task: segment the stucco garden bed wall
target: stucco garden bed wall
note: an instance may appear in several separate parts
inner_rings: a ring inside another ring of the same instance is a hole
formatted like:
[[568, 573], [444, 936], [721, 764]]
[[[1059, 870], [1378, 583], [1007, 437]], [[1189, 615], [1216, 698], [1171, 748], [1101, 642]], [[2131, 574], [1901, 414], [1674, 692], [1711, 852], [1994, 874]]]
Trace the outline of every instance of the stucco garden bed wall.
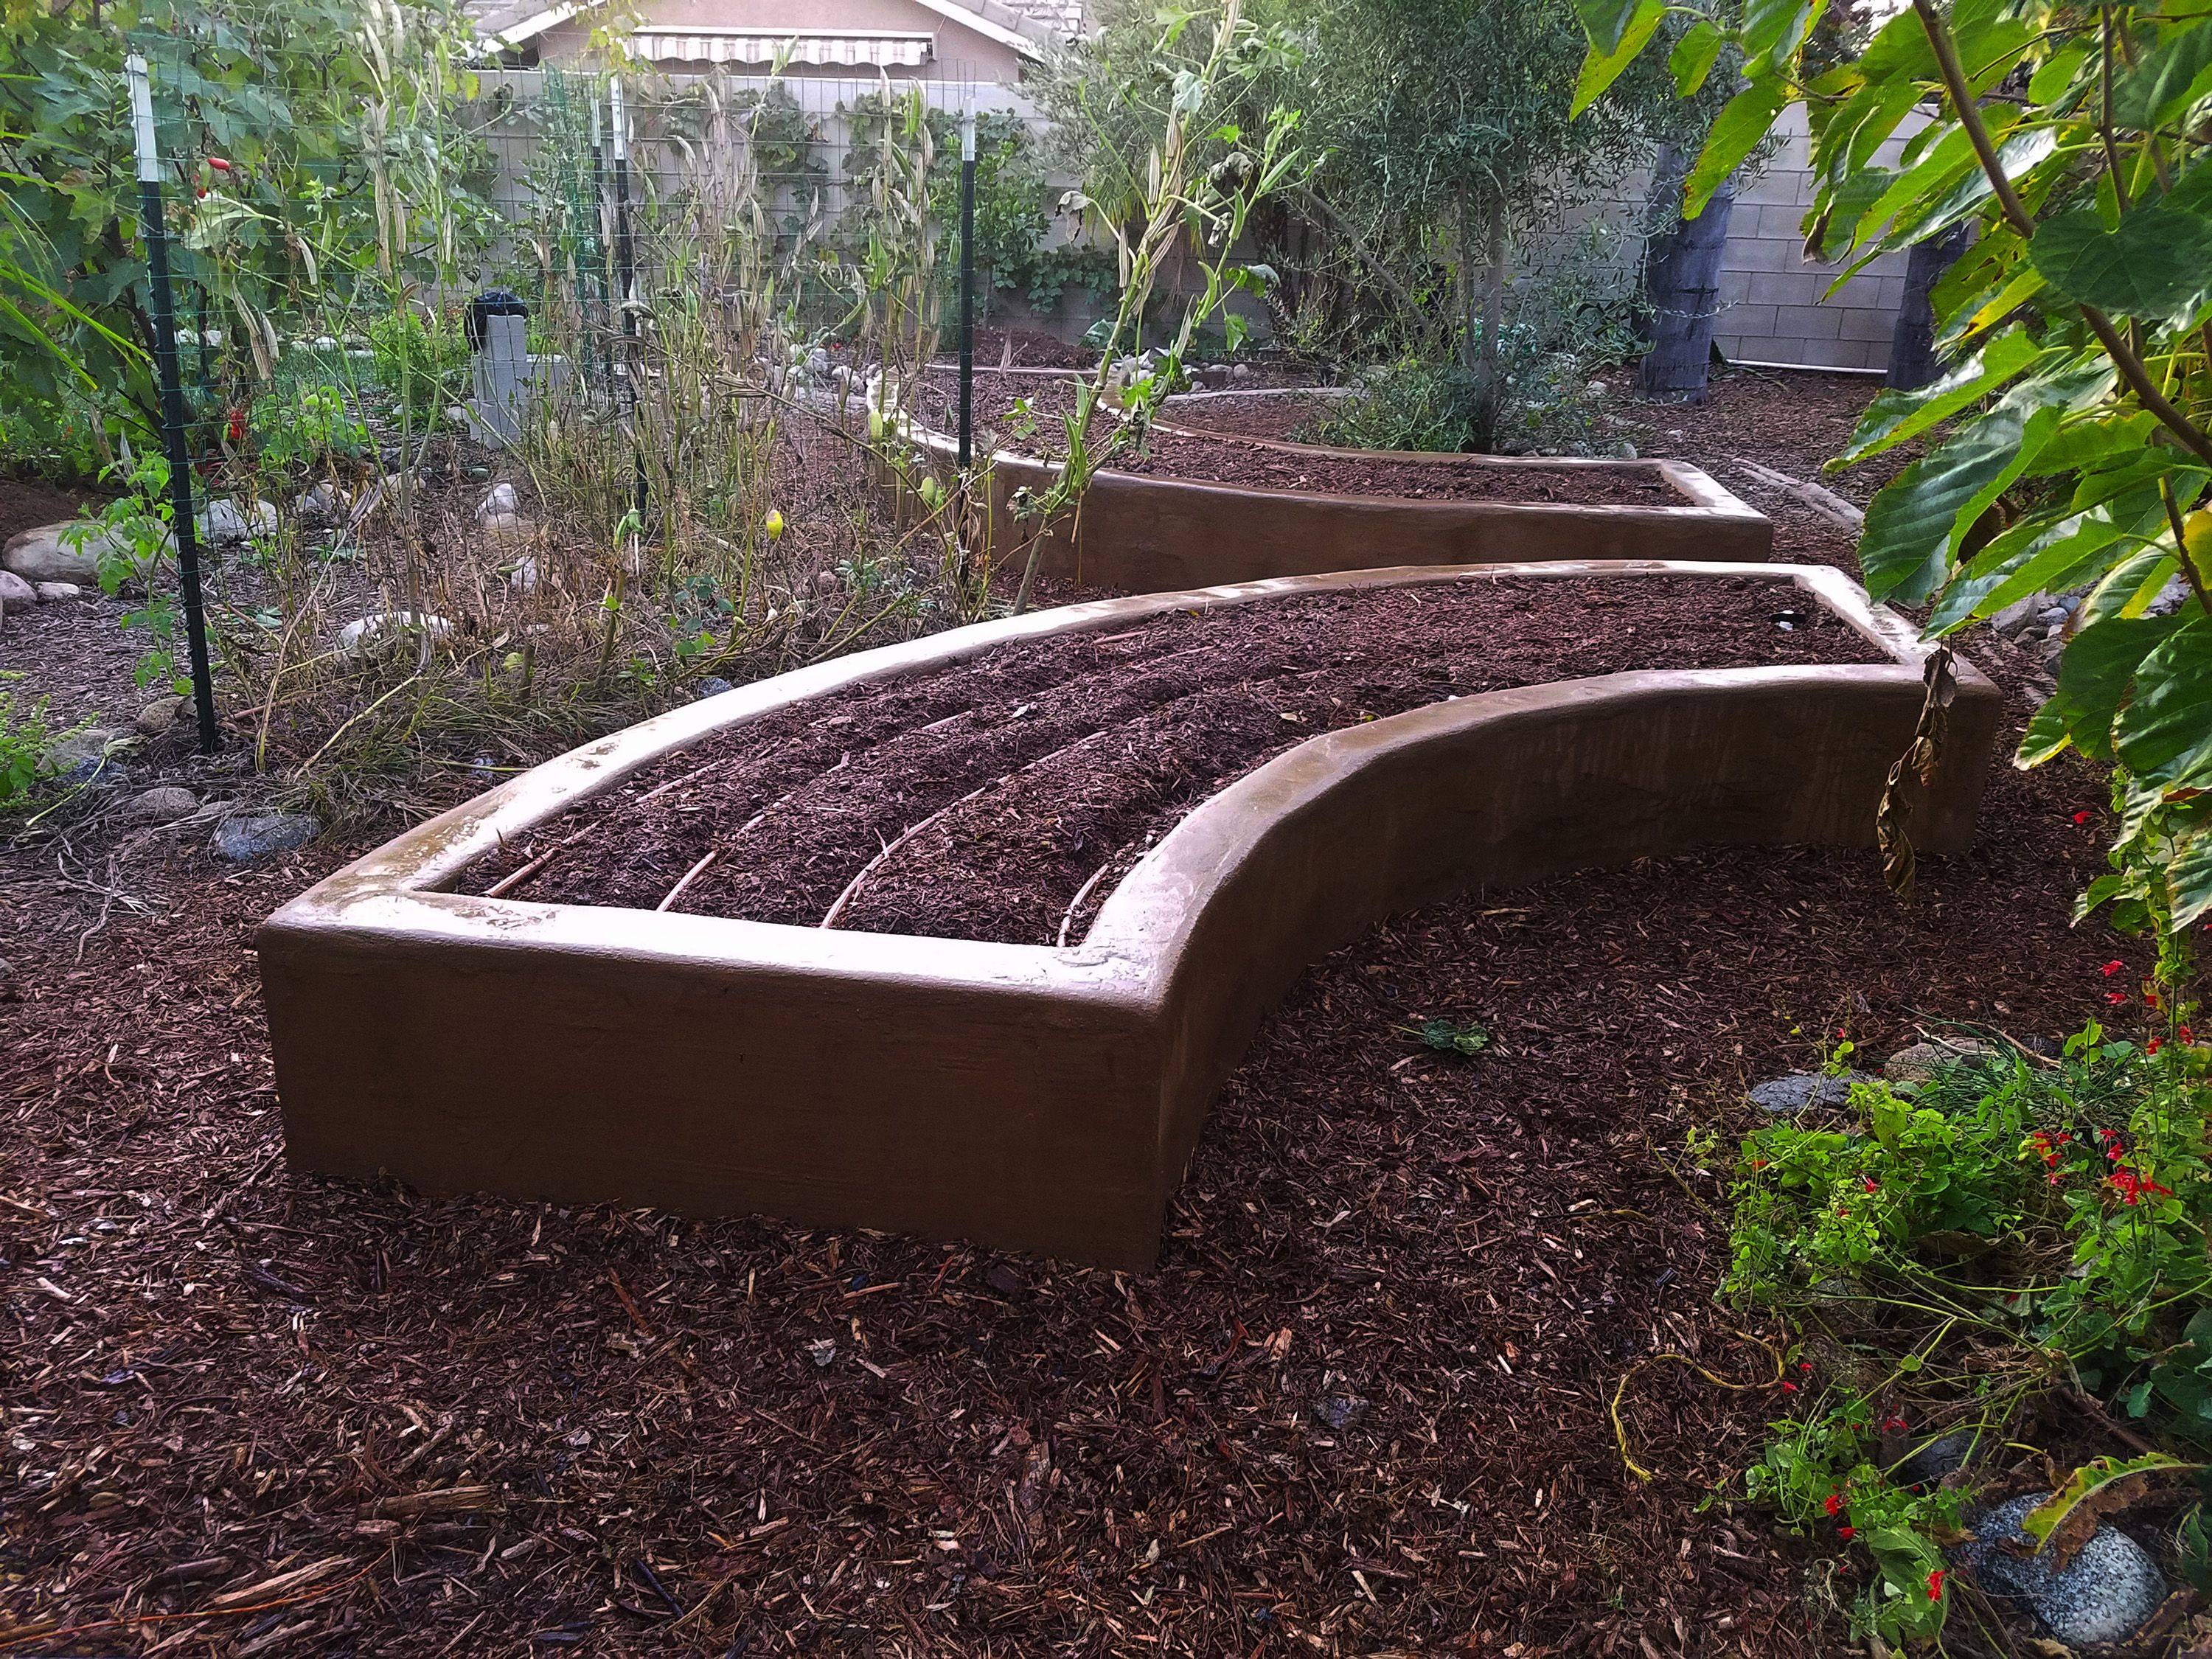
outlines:
[[[1310, 445], [1244, 441], [1280, 453], [1304, 453], [1340, 471], [1358, 467], [1497, 471], [1503, 499], [1451, 500], [1269, 488], [1106, 470], [1093, 477], [1075, 519], [1044, 528], [1039, 571], [1046, 578], [1102, 590], [1146, 592], [1373, 567], [1655, 558], [1739, 562], [1766, 560], [1772, 548], [1772, 525], [1694, 465], [1677, 461], [1500, 457], [1349, 451]], [[1014, 512], [1015, 496], [1048, 491], [1061, 471], [1057, 461], [1001, 449], [989, 471], [984, 536], [998, 558], [1026, 557], [1037, 523]], [[872, 464], [892, 509], [909, 516], [918, 510], [910, 485], [924, 469], [948, 485], [957, 477], [957, 442], [945, 433], [912, 423], [904, 441], [921, 462], [903, 477], [880, 459]], [[1550, 479], [1582, 473], [1596, 479], [1662, 484], [1658, 506], [1534, 499], [1512, 501], [1514, 478]], [[1159, 429], [1194, 439], [1206, 434], [1168, 421]]]
[[[1883, 776], [1910, 737], [1923, 696], [1912, 632], [1832, 569], [1643, 563], [1364, 572], [1087, 604], [973, 627], [802, 671], [698, 703], [571, 752], [399, 838], [325, 882], [271, 918], [259, 940], [289, 1156], [297, 1167], [362, 1176], [388, 1170], [434, 1193], [478, 1188], [565, 1201], [615, 1201], [956, 1237], [1122, 1267], [1146, 1267], [1210, 1097], [1274, 1000], [1310, 962], [1393, 912], [1453, 893], [1717, 845], [1867, 844]], [[1824, 605], [1888, 659], [1874, 664], [1625, 672], [1471, 696], [1328, 732], [1279, 755], [1190, 812], [1112, 890], [1083, 940], [1066, 948], [861, 933], [710, 916], [469, 896], [450, 890], [469, 867], [573, 804], [717, 732], [848, 685], [926, 672], [1012, 641], [1276, 596], [1547, 574], [1634, 581], [1656, 573], [1772, 581], [1778, 606]], [[1938, 779], [1912, 821], [1923, 852], [1967, 844], [1998, 717], [1995, 690], [1966, 666]]]

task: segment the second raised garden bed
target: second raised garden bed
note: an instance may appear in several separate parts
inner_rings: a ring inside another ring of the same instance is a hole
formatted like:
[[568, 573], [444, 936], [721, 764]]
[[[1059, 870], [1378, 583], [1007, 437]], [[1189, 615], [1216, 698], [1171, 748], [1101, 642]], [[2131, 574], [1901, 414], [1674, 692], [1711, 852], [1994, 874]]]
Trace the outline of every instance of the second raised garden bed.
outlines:
[[[1696, 467], [1677, 461], [1493, 457], [1338, 449], [1260, 434], [1301, 424], [1282, 414], [1292, 394], [1272, 394], [1239, 420], [1241, 398], [1171, 402], [1141, 451], [1094, 477], [1075, 516], [1045, 526], [1016, 511], [1016, 496], [1048, 491], [1057, 478], [1057, 414], [1074, 382], [1053, 376], [1002, 377], [978, 376], [976, 454], [992, 456], [984, 532], [998, 558], [1024, 557], [1035, 541], [1044, 577], [1094, 589], [1139, 592], [1370, 567], [1644, 557], [1730, 562], [1763, 561], [1771, 553], [1772, 525]], [[916, 509], [910, 486], [924, 472], [949, 483], [956, 475], [950, 396], [939, 379], [923, 386], [919, 420], [908, 428], [906, 472], [884, 465], [882, 481], [902, 512]], [[1010, 415], [1016, 398], [1030, 409]]]
[[[573, 1200], [605, 1200], [954, 1236], [1123, 1266], [1146, 1266], [1210, 1097], [1273, 1000], [1308, 963], [1391, 912], [1452, 893], [1715, 845], [1867, 842], [1884, 774], [1911, 736], [1923, 695], [1912, 633], [1832, 570], [1648, 564], [1368, 572], [1070, 606], [874, 651], [726, 694], [572, 752], [406, 836], [322, 884], [270, 921], [260, 943], [290, 1156], [304, 1167]], [[1995, 690], [1965, 667], [1937, 776], [1911, 821], [1924, 851], [1966, 842], [1996, 726]]]

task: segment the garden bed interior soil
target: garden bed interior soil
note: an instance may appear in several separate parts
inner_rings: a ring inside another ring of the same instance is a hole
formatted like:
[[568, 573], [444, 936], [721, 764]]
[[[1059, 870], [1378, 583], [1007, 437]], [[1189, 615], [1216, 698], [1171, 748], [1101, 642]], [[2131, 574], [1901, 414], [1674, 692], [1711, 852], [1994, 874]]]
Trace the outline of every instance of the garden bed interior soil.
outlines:
[[[1235, 434], [1193, 436], [1155, 428], [1139, 447], [1114, 459], [1111, 471], [1142, 476], [1221, 483], [1256, 489], [1433, 501], [1675, 507], [1692, 506], [1655, 464], [1626, 461], [1590, 465], [1485, 457], [1392, 459], [1365, 454], [1284, 452]], [[1073, 412], [1077, 381], [1071, 378], [1016, 377], [979, 372], [975, 385], [974, 419], [978, 447], [1057, 459], [1066, 450], [1062, 414]], [[933, 429], [949, 433], [957, 422], [957, 380], [940, 372], [924, 383], [915, 412]], [[1103, 441], [1110, 415], [1102, 413], [1094, 427], [1094, 445]]]
[[549, 822], [467, 872], [465, 890], [550, 902], [671, 909], [767, 921], [854, 929], [1046, 945], [1078, 939], [1120, 877], [1194, 807], [1272, 757], [1318, 733], [1474, 693], [1631, 670], [1883, 661], [1877, 649], [1792, 586], [1751, 578], [1642, 577], [1485, 580], [1292, 598], [1163, 615], [1127, 628], [1018, 641], [932, 672], [829, 694], [716, 734]]

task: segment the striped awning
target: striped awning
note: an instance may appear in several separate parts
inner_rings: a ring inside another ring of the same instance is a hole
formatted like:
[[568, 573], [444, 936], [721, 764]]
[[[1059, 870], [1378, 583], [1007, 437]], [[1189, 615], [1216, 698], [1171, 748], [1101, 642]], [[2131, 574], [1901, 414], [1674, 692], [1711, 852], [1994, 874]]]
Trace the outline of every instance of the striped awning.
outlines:
[[813, 65], [921, 67], [933, 56], [934, 36], [927, 33], [866, 33], [801, 31], [779, 33], [649, 27], [635, 31], [632, 43], [639, 56], [656, 63], [769, 64], [787, 52], [787, 62]]

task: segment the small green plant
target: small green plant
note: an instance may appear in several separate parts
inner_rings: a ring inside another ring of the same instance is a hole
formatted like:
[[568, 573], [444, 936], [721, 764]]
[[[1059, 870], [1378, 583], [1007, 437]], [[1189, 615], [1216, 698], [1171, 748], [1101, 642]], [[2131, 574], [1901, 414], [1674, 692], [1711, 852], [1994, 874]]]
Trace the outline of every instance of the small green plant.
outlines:
[[1429, 1019], [1419, 1026], [1406, 1029], [1427, 1048], [1469, 1059], [1488, 1048], [1492, 1043], [1491, 1033], [1481, 1024], [1473, 1020], [1457, 1020], [1441, 1017]]
[[134, 681], [142, 687], [161, 682], [178, 696], [189, 693], [190, 683], [175, 668], [176, 605], [159, 580], [173, 560], [175, 547], [168, 465], [163, 457], [149, 453], [117, 462], [107, 472], [123, 489], [99, 516], [72, 533], [81, 541], [96, 540], [97, 578], [104, 593], [112, 598], [128, 588], [143, 595], [143, 605], [122, 617], [124, 627], [144, 632], [149, 647], [134, 668]]
[[325, 470], [338, 459], [356, 457], [367, 448], [369, 435], [367, 426], [349, 406], [343, 393], [329, 385], [301, 385], [285, 394], [272, 393], [255, 402], [249, 422], [263, 465], [289, 473], [308, 474]]
[[427, 319], [415, 309], [404, 307], [371, 319], [368, 330], [374, 377], [383, 390], [403, 403], [409, 430], [420, 432], [434, 426], [447, 407], [464, 402], [468, 395], [471, 353], [459, 320], [440, 313]]
[[[27, 706], [19, 705], [13, 692], [0, 684], [0, 811], [14, 807], [27, 799], [41, 781], [54, 774], [49, 756], [58, 737], [52, 731], [48, 717], [48, 699], [42, 697]], [[0, 671], [0, 683], [22, 678], [19, 671]]]

